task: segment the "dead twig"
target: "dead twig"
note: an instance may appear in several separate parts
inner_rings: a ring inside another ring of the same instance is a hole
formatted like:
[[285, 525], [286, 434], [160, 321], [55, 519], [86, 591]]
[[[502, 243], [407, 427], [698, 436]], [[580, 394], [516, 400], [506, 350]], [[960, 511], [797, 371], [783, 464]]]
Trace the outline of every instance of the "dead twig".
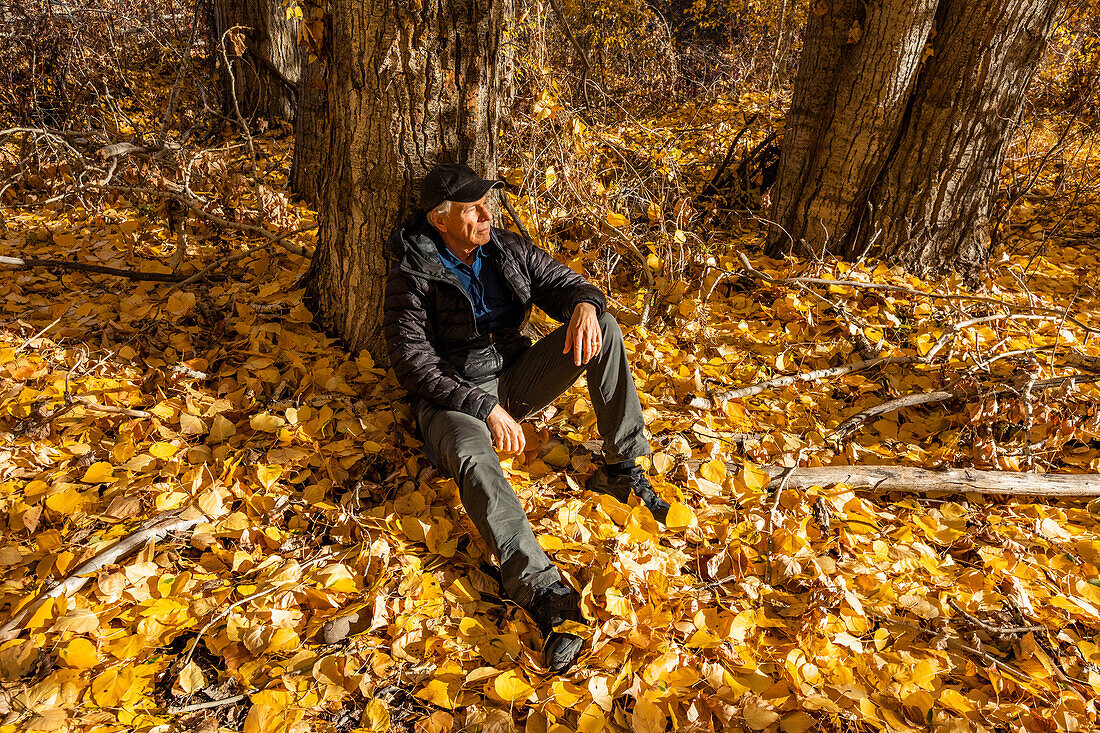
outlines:
[[999, 627], [987, 623], [973, 616], [964, 609], [956, 602], [954, 598], [948, 598], [948, 604], [970, 624], [996, 635], [1003, 636], [1026, 633], [1031, 632], [1035, 633], [1048, 631], [1045, 627], [1039, 626]]
[[257, 691], [255, 688], [246, 692], [220, 699], [178, 707], [170, 707], [166, 709], [166, 713], [171, 715], [187, 713], [225, 706], [244, 700]]
[[[938, 403], [973, 395], [975, 390], [955, 389], [953, 390], [940, 390], [927, 393], [919, 393], [905, 396], [868, 408], [845, 420], [826, 440], [832, 441], [841, 441], [872, 418], [907, 407]], [[1100, 382], [1100, 375], [1091, 375], [1078, 374], [1035, 381], [1030, 386], [1031, 390], [1043, 390], [1060, 387], [1069, 384], [1080, 384]], [[997, 395], [1016, 390], [1011, 387], [993, 391]]]

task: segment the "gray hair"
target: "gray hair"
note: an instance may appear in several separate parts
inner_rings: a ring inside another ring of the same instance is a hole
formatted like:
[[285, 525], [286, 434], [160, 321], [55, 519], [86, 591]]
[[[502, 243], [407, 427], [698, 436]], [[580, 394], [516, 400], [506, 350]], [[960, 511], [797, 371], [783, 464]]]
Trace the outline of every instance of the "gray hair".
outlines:
[[443, 216], [448, 215], [451, 208], [452, 202], [448, 200], [445, 200], [439, 205], [434, 209], [433, 209], [431, 213], [436, 214]]

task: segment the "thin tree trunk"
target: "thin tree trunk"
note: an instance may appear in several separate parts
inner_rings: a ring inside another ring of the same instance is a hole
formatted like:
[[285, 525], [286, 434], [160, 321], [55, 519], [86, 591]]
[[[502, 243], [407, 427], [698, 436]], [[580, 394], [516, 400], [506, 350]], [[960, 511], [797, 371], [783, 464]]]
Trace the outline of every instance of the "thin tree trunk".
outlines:
[[[301, 60], [297, 40], [297, 20], [287, 17], [285, 5], [278, 0], [214, 0], [215, 41], [220, 43], [226, 31], [241, 25], [240, 36], [244, 43], [236, 44], [226, 38], [226, 54], [230, 61], [237, 100], [242, 113], [247, 117], [258, 116], [270, 119], [280, 118], [289, 121], [294, 119]], [[223, 69], [221, 74], [225, 112], [232, 118], [235, 114], [230, 75]], [[215, 52], [220, 58], [221, 52], [219, 47]]]
[[769, 254], [836, 255], [855, 259], [873, 250], [919, 274], [948, 269], [972, 275], [988, 256], [988, 224], [1005, 147], [1057, 11], [1058, 0], [891, 0], [865, 5], [857, 0], [839, 0], [824, 15], [811, 14], [784, 141], [772, 212], [776, 227], [769, 240]]
[[467, 163], [482, 175], [496, 175], [496, 135], [499, 112], [497, 59], [502, 27], [502, 3], [491, 0], [385, 0], [372, 6], [360, 0], [334, 0], [331, 6], [333, 36], [326, 85], [328, 149], [318, 205], [320, 240], [305, 280], [307, 299], [351, 349], [367, 348], [380, 362], [384, 356], [380, 327], [383, 284], [387, 264], [383, 248], [391, 229], [415, 206], [420, 179], [438, 161]]
[[304, 64], [299, 86], [298, 105], [295, 121], [295, 144], [289, 179], [290, 189], [309, 204], [316, 206], [319, 199], [326, 154], [327, 132], [325, 124], [327, 116], [324, 70], [324, 62], [319, 58]]

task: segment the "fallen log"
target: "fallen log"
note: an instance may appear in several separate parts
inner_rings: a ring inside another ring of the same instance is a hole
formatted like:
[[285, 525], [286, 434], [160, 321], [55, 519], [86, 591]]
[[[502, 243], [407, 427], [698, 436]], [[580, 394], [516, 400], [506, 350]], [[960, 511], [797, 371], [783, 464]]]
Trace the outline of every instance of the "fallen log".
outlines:
[[[776, 488], [783, 479], [788, 489], [804, 490], [814, 486], [827, 486], [843, 483], [856, 489], [869, 490], [875, 493], [903, 492], [922, 494], [934, 492], [972, 493], [1028, 497], [1079, 498], [1100, 497], [1100, 474], [1044, 474], [962, 468], [939, 470], [897, 466], [840, 466], [796, 468], [785, 477], [788, 468], [780, 466], [761, 466], [771, 479], [770, 488]], [[696, 458], [685, 461], [687, 468], [697, 470], [702, 462]], [[741, 469], [737, 464], [726, 463], [731, 473]]]
[[[940, 470], [901, 466], [876, 465], [858, 466], [797, 467], [793, 470], [783, 466], [759, 466], [770, 478], [769, 489], [776, 490], [782, 481], [787, 489], [805, 490], [815, 486], [831, 486], [841, 482], [855, 489], [868, 490], [878, 494], [897, 492], [924, 494], [936, 492], [1033, 497], [1068, 498], [1085, 498], [1100, 497], [1100, 473], [1060, 474], [982, 470], [971, 468], [956, 468]], [[590, 439], [580, 446], [590, 453], [593, 463], [601, 463], [602, 442]], [[696, 475], [705, 461], [689, 457], [670, 472], [686, 468]], [[728, 475], [733, 475], [741, 470], [741, 464], [726, 461]]]

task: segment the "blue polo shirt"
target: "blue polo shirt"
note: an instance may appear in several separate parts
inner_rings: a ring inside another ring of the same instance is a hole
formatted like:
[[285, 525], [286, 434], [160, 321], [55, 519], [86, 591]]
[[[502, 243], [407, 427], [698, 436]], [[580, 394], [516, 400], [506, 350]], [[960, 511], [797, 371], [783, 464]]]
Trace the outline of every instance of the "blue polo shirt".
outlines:
[[478, 247], [475, 251], [472, 265], [467, 265], [457, 258], [442, 242], [438, 242], [437, 247], [443, 263], [458, 279], [470, 297], [473, 304], [476, 324], [479, 331], [483, 333], [490, 333], [505, 327], [516, 327], [522, 317], [520, 307], [509, 288], [483, 251], [483, 247]]

